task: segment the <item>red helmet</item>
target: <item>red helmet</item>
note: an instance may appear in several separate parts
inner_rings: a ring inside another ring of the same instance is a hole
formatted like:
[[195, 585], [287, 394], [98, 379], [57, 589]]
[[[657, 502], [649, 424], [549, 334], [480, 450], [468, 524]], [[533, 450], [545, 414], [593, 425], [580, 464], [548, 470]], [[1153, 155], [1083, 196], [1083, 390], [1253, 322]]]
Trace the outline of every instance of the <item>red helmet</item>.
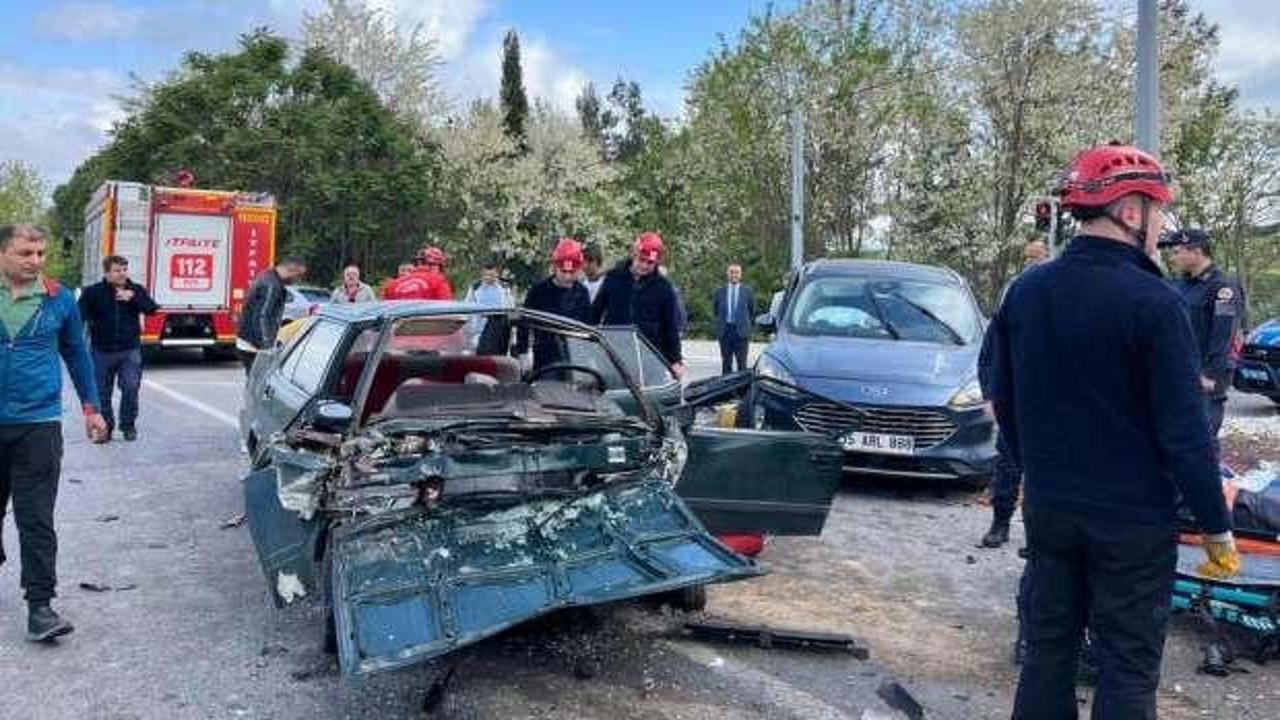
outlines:
[[1113, 142], [1109, 144], [1091, 147], [1078, 153], [1072, 161], [1064, 177], [1060, 178], [1056, 191], [1061, 197], [1061, 206], [1065, 209], [1076, 207], [1103, 207], [1126, 195], [1137, 193], [1164, 204], [1172, 201], [1171, 178], [1154, 157], [1138, 148]]
[[420, 250], [417, 257], [420, 264], [425, 265], [437, 265], [443, 267], [446, 263], [446, 257], [444, 252], [439, 247], [433, 246], [428, 246]]
[[652, 262], [659, 262], [664, 249], [663, 241], [658, 233], [650, 231], [646, 231], [639, 234], [636, 238], [633, 247], [636, 254], [642, 259]]
[[576, 271], [583, 265], [583, 252], [581, 243], [574, 239], [565, 237], [559, 239], [552, 253], [552, 260], [555, 268], [570, 271]]

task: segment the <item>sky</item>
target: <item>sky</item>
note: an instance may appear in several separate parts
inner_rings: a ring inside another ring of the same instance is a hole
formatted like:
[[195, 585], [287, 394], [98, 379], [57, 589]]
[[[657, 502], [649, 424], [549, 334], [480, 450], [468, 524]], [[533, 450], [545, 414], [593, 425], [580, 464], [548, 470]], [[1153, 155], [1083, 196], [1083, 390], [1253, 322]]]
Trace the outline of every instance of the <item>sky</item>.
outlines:
[[[17, 159], [33, 164], [52, 185], [64, 181], [74, 168], [105, 142], [107, 129], [121, 116], [117, 96], [130, 94], [131, 76], [150, 81], [164, 77], [188, 50], [217, 51], [233, 48], [239, 34], [263, 25], [293, 39], [300, 35], [303, 14], [319, 9], [323, 0], [0, 0], [0, 160]], [[619, 75], [639, 82], [649, 107], [664, 117], [680, 114], [688, 74], [725, 38], [733, 40], [751, 16], [773, 7], [789, 7], [799, 0], [651, 0], [640, 2], [610, 2], [598, 0], [369, 0], [409, 27], [419, 22], [435, 40], [443, 58], [442, 83], [449, 96], [460, 100], [497, 94], [502, 36], [511, 27], [520, 33], [525, 84], [529, 93], [569, 112], [585, 81], [606, 90]], [[1215, 70], [1219, 79], [1239, 85], [1244, 106], [1280, 108], [1280, 4], [1270, 0], [1192, 0], [1193, 7], [1220, 25], [1222, 42]], [[1112, 0], [1112, 5], [1126, 5], [1137, 0]]]

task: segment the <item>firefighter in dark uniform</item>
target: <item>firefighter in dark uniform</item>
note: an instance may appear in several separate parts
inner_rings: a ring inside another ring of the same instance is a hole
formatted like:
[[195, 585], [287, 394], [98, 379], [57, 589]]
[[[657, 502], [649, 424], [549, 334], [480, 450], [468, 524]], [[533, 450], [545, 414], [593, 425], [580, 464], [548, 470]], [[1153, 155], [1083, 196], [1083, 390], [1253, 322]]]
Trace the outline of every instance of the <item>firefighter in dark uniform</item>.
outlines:
[[1154, 720], [1162, 654], [1177, 560], [1175, 507], [1179, 495], [1200, 523], [1207, 560], [1196, 571], [1215, 579], [1236, 574], [1240, 566], [1202, 400], [1193, 334], [1184, 304], [1152, 259], [1164, 220], [1161, 210], [1173, 199], [1167, 174], [1152, 156], [1136, 147], [1113, 144], [1085, 149], [1074, 158], [1059, 187], [1063, 205], [1079, 223], [1079, 232], [1059, 258], [1015, 280], [992, 322], [991, 402], [1013, 458], [1024, 469], [1024, 521], [1030, 558], [1025, 622], [1028, 646], [1015, 700], [1014, 719], [1076, 718], [1078, 711], [1074, 672], [1086, 622], [1093, 638], [1099, 670], [1092, 717]]
[[[589, 291], [579, 280], [584, 258], [581, 242], [570, 238], [560, 238], [552, 253], [552, 275], [529, 288], [524, 304], [525, 308], [554, 314], [581, 322], [588, 322], [590, 307]], [[532, 368], [535, 372], [552, 363], [569, 361], [564, 337], [545, 332], [533, 331], [532, 349], [533, 353]], [[518, 330], [514, 356], [522, 358], [529, 346], [529, 330], [522, 325]]]
[[1224, 418], [1226, 400], [1234, 365], [1231, 349], [1244, 310], [1244, 299], [1239, 285], [1214, 263], [1208, 235], [1201, 229], [1189, 228], [1171, 233], [1161, 240], [1160, 246], [1171, 248], [1170, 265], [1183, 275], [1175, 283], [1187, 306], [1198, 351], [1201, 370], [1200, 382], [1205, 394], [1206, 410], [1215, 443]]

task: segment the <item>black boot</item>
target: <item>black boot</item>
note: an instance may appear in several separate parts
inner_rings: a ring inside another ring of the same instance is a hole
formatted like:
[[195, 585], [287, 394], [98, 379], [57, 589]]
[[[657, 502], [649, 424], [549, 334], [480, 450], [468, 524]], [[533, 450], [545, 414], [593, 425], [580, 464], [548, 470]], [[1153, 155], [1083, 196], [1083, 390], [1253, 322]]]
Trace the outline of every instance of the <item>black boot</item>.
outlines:
[[981, 540], [981, 546], [989, 548], [998, 548], [1008, 542], [1010, 529], [1010, 516], [998, 513], [994, 517], [990, 528]]
[[137, 440], [137, 429], [133, 426], [124, 426], [122, 429], [122, 434], [125, 441], [131, 442]]
[[54, 612], [47, 601], [29, 603], [29, 610], [27, 640], [34, 642], [46, 642], [58, 637], [71, 633], [74, 629], [70, 623]]

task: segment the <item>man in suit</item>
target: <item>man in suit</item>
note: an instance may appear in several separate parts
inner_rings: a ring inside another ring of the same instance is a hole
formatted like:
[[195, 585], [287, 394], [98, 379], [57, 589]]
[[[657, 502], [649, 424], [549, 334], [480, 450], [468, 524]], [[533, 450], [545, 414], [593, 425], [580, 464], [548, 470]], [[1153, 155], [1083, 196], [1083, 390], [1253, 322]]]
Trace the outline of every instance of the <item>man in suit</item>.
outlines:
[[722, 374], [732, 373], [735, 360], [739, 371], [746, 369], [749, 341], [754, 310], [754, 299], [752, 289], [742, 284], [742, 267], [737, 264], [730, 264], [726, 269], [727, 284], [716, 290], [713, 298], [714, 320], [714, 331], [719, 342], [722, 361]]

